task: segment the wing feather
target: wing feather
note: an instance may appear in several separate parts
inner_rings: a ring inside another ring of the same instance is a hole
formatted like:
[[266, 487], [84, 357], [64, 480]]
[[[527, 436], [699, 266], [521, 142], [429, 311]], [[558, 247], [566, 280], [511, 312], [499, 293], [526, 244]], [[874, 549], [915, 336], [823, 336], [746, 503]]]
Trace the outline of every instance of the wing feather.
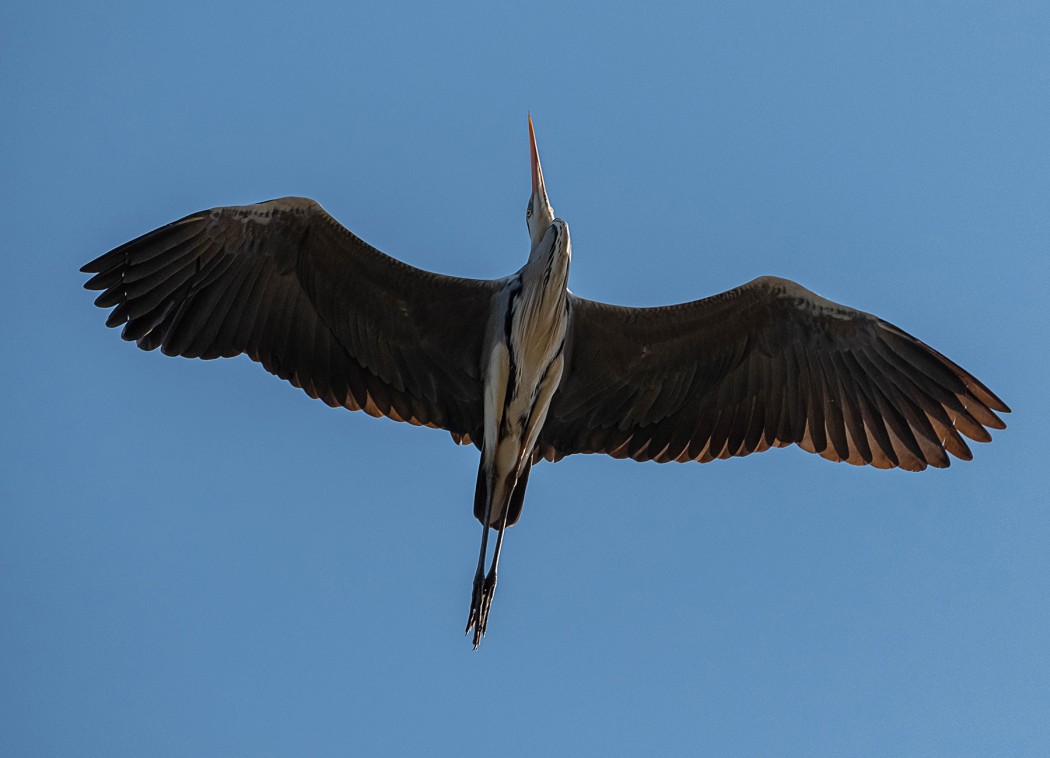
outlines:
[[327, 404], [449, 430], [457, 440], [478, 439], [483, 420], [481, 355], [489, 313], [499, 283], [442, 276], [413, 268], [370, 247], [338, 223], [314, 201], [303, 198], [285, 198], [247, 206], [222, 207], [195, 213], [120, 246], [82, 267], [92, 275], [85, 287], [101, 292], [95, 304], [111, 310], [106, 325], [123, 326], [122, 337], [149, 351], [159, 347], [165, 354], [209, 359], [243, 354]]
[[571, 337], [565, 378], [553, 401], [541, 437], [541, 446], [551, 460], [573, 453], [602, 453], [641, 460], [707, 461], [794, 444], [830, 460], [908, 470], [949, 466], [949, 454], [965, 460], [972, 456], [963, 436], [982, 442], [990, 440], [989, 430], [1006, 427], [996, 414], [1010, 409], [981, 382], [928, 345], [873, 315], [834, 303], [788, 280], [766, 277], [713, 297], [680, 305], [646, 309], [618, 307], [571, 296]]

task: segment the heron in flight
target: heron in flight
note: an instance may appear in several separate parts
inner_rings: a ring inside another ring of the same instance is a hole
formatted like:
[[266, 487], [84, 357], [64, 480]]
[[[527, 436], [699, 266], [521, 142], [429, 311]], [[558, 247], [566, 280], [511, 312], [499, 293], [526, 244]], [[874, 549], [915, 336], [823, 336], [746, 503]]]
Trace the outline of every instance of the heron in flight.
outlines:
[[[95, 305], [113, 309], [105, 323], [145, 350], [161, 349], [166, 355], [210, 359], [244, 354], [325, 404], [449, 431], [456, 443], [477, 445], [481, 453], [473, 507], [483, 532], [467, 624], [475, 649], [485, 634], [505, 529], [518, 520], [532, 464], [577, 453], [600, 453], [642, 461], [712, 461], [794, 444], [832, 461], [918, 471], [973, 457], [964, 438], [987, 443], [990, 429], [1006, 428], [996, 413], [1010, 409], [984, 384], [933, 348], [874, 315], [832, 302], [789, 280], [765, 276], [723, 293], [683, 304], [649, 308], [622, 307], [579, 298], [566, 288], [571, 255], [569, 227], [550, 207], [531, 118], [529, 122], [532, 186], [526, 217], [530, 241], [529, 259], [515, 274], [494, 281], [457, 278], [420, 270], [384, 254], [345, 229], [314, 200], [292, 197], [198, 212], [128, 242], [83, 266], [89, 290], [101, 290]], [[497, 531], [489, 569], [485, 571], [490, 529]]]

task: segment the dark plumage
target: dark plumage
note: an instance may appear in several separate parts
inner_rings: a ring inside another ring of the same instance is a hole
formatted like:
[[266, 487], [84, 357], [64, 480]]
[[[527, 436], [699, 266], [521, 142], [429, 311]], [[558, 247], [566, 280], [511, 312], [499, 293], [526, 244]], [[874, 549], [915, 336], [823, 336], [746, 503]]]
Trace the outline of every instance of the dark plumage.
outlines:
[[[627, 308], [570, 296], [568, 366], [541, 433], [539, 454], [552, 461], [574, 453], [602, 453], [639, 460], [704, 462], [794, 444], [831, 460], [910, 470], [949, 466], [948, 453], [967, 461], [973, 457], [963, 437], [987, 443], [990, 429], [1006, 428], [995, 412], [1009, 412], [1007, 405], [973, 376], [923, 342], [875, 316], [831, 302], [790, 281], [765, 276], [733, 290], [690, 303], [654, 308]], [[112, 310], [106, 326], [124, 326], [122, 338], [166, 354], [207, 359], [244, 354], [329, 405], [448, 430], [460, 441], [479, 441], [482, 424], [482, 348], [490, 306], [500, 282], [455, 278], [423, 271], [389, 257], [359, 239], [309, 198], [285, 198], [255, 205], [220, 208], [193, 214], [124, 244], [82, 267], [94, 275], [84, 286], [102, 291], [95, 304]]]
[[[448, 430], [457, 442], [475, 444], [482, 450], [473, 508], [484, 527], [467, 628], [477, 646], [485, 630], [504, 530], [519, 517], [532, 464], [580, 452], [639, 460], [704, 462], [794, 444], [834, 461], [916, 471], [972, 456], [964, 437], [986, 443], [1009, 408], [977, 379], [929, 346], [875, 316], [831, 302], [788, 280], [766, 277], [703, 300], [657, 308], [625, 308], [581, 299], [566, 290], [571, 254], [569, 227], [550, 207], [530, 119], [533, 193], [526, 214], [531, 244], [529, 261], [511, 277], [487, 282], [428, 273], [384, 255], [344, 228], [311, 199], [291, 198], [198, 212], [127, 243], [84, 266], [98, 306], [113, 309], [106, 323], [143, 349], [206, 359], [244, 354], [326, 404]], [[484, 573], [489, 528], [499, 530], [490, 570]]]

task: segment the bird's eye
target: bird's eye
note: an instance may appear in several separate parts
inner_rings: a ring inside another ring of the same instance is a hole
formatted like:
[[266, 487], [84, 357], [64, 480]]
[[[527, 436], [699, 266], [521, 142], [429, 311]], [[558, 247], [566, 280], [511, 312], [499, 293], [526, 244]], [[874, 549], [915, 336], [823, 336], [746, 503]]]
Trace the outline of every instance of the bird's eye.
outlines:
[[529, 207], [526, 213], [527, 219], [532, 217], [533, 212], [531, 207]]

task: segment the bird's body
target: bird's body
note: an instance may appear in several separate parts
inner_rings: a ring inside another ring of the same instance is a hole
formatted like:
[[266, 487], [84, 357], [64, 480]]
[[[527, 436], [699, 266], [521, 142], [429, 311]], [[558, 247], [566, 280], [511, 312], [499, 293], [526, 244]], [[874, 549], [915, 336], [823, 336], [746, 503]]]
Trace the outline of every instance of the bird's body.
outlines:
[[[483, 532], [477, 572], [475, 576], [467, 631], [475, 629], [474, 644], [476, 648], [485, 631], [489, 607], [495, 587], [497, 566], [505, 528], [516, 522], [520, 514], [532, 459], [554, 395], [560, 385], [564, 370], [564, 352], [569, 312], [567, 280], [571, 251], [568, 225], [554, 218], [530, 251], [528, 263], [502, 287], [492, 312], [484, 354], [485, 360], [484, 433], [473, 512], [482, 524]], [[483, 573], [489, 527], [499, 530], [489, 576]]]
[[[766, 276], [714, 297], [661, 308], [626, 308], [578, 298], [566, 289], [571, 252], [568, 226], [550, 208], [530, 119], [533, 189], [527, 214], [530, 242], [529, 261], [515, 275], [496, 281], [463, 279], [424, 272], [380, 253], [344, 228], [311, 199], [291, 198], [196, 213], [123, 245], [84, 266], [90, 289], [103, 290], [95, 304], [114, 308], [106, 325], [124, 325], [123, 338], [170, 355], [212, 358], [245, 354], [327, 404], [448, 430], [456, 440], [482, 449], [473, 510], [484, 530], [467, 623], [476, 647], [485, 631], [504, 531], [518, 519], [532, 463], [581, 452], [639, 460], [704, 462], [794, 444], [831, 460], [910, 470], [948, 466], [949, 456], [971, 458], [965, 438], [990, 441], [987, 428], [1002, 429], [1007, 406], [977, 379], [929, 346], [877, 317], [827, 300], [790, 281]], [[489, 529], [499, 530], [489, 572], [484, 572]]]
[[[508, 281], [497, 299], [486, 348], [484, 433], [482, 451], [482, 468], [492, 472], [493, 504], [489, 521], [490, 526], [498, 526], [514, 482], [529, 464], [555, 391], [560, 383], [564, 367], [563, 349], [568, 322], [568, 301], [566, 285], [568, 270], [568, 226], [559, 220], [549, 227], [550, 232], [542, 239], [525, 267]], [[513, 523], [519, 514], [511, 512], [508, 523]]]

